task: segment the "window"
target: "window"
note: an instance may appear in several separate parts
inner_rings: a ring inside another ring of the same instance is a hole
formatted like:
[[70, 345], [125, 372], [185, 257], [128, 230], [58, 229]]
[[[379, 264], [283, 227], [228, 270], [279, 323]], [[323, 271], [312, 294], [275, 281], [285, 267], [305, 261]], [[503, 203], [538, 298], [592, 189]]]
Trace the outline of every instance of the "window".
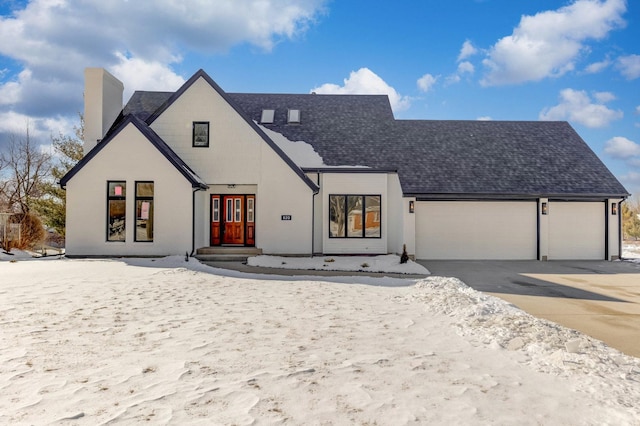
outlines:
[[126, 207], [126, 181], [108, 181], [107, 210], [107, 241], [125, 241]]
[[254, 216], [254, 209], [255, 199], [253, 198], [247, 198], [247, 223], [251, 223], [255, 221]]
[[140, 242], [153, 242], [154, 226], [154, 182], [136, 182], [136, 191], [135, 195], [136, 207], [136, 218], [135, 241]]
[[233, 222], [233, 199], [231, 198], [227, 198], [226, 201], [226, 222], [230, 222], [229, 223]]
[[381, 238], [381, 222], [380, 218], [381, 195], [329, 195], [329, 237], [334, 238]]
[[220, 199], [218, 198], [213, 198], [213, 204], [212, 221], [215, 222], [219, 222], [220, 220]]
[[236, 198], [235, 201], [235, 222], [242, 222], [242, 209], [241, 207], [242, 203], [242, 199], [238, 198]]
[[274, 122], [274, 118], [275, 110], [273, 109], [263, 109], [262, 112], [261, 119], [261, 123], [270, 124]]
[[299, 124], [300, 122], [300, 110], [296, 109], [289, 109], [288, 112], [288, 123], [291, 124]]
[[192, 143], [192, 147], [209, 147], [209, 122], [193, 122]]

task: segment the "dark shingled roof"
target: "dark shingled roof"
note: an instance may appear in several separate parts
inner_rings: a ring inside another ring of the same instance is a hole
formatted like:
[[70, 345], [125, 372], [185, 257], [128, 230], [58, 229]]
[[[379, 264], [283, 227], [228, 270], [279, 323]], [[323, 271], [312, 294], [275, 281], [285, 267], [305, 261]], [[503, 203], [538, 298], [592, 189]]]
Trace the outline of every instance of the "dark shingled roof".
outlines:
[[[262, 109], [275, 109], [274, 124], [261, 124], [267, 128], [282, 134], [291, 141], [304, 141], [312, 145], [328, 166], [366, 166], [383, 170], [397, 170], [404, 194], [426, 199], [493, 198], [600, 198], [629, 196], [627, 191], [567, 122], [395, 120], [387, 96], [379, 95], [254, 94], [227, 93], [227, 97], [252, 120], [260, 123]], [[135, 92], [123, 111], [124, 115], [132, 114], [143, 120], [147, 119], [171, 97], [172, 93], [156, 92]], [[301, 124], [287, 124], [287, 109], [300, 109]]]

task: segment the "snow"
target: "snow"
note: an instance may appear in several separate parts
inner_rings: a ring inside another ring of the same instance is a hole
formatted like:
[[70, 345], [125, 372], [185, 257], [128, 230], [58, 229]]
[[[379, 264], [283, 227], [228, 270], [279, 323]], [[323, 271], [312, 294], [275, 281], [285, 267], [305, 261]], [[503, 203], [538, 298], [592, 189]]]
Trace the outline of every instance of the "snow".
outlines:
[[305, 277], [244, 276], [176, 256], [158, 259], [86, 260], [65, 259], [0, 261], [0, 424], [50, 424], [89, 425], [110, 423], [191, 424], [466, 424], [507, 424], [640, 425], [640, 359], [627, 356], [587, 336], [534, 317], [497, 298], [476, 291], [454, 278], [403, 279], [362, 277]]
[[247, 263], [251, 266], [286, 269], [311, 270], [344, 271], [385, 272], [390, 273], [428, 275], [430, 273], [427, 268], [410, 260], [404, 264], [400, 264], [400, 257], [396, 255], [366, 256], [330, 256], [298, 257], [294, 258], [290, 257], [269, 256], [263, 255], [249, 258]]
[[335, 168], [369, 168], [368, 166], [354, 165], [328, 166], [324, 163], [324, 159], [317, 153], [312, 145], [304, 141], [292, 141], [281, 134], [265, 127], [254, 121], [259, 128], [296, 164], [301, 168], [322, 168], [326, 167]]

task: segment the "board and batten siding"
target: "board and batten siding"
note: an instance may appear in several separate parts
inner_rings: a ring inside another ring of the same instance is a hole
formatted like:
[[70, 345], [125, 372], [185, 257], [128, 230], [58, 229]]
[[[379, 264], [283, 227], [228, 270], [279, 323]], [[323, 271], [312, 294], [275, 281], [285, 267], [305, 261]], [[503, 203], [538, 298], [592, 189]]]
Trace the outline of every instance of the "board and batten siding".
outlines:
[[496, 259], [531, 260], [537, 258], [537, 203], [532, 201], [420, 201], [416, 203], [416, 255], [417, 259], [485, 260]]

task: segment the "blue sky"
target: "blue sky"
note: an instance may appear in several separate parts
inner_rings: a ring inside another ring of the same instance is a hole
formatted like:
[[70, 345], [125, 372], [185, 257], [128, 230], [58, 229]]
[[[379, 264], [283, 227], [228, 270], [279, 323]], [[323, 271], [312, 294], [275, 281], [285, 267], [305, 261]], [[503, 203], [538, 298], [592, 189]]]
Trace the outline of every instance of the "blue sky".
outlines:
[[401, 0], [376, 2], [357, 0], [181, 0], [109, 0], [0, 0], [0, 147], [10, 133], [23, 133], [27, 122], [41, 142], [47, 143], [51, 134], [70, 133], [82, 108], [83, 68], [90, 66], [105, 67], [125, 83], [125, 102], [134, 90], [174, 90], [201, 67], [228, 92], [323, 93], [388, 93], [397, 119], [567, 120], [631, 192], [640, 193], [640, 45], [640, 1], [611, 0], [521, 1], [507, 0]]

